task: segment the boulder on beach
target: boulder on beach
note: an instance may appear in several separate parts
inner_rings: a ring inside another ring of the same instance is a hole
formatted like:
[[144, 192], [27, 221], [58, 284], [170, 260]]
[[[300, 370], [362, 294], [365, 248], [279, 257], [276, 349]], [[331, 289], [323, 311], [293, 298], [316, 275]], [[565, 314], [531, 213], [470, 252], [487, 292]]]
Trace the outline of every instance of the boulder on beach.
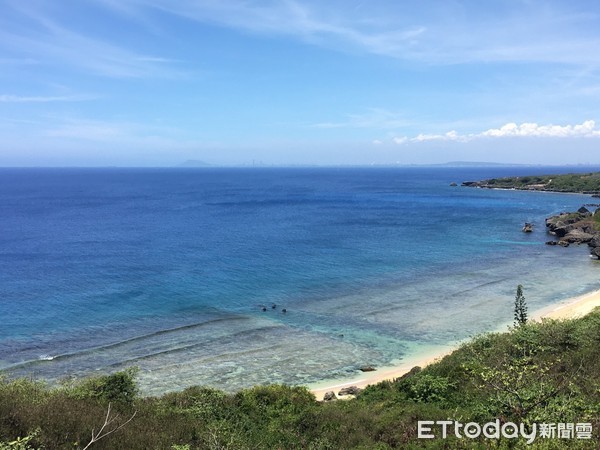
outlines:
[[324, 394], [323, 401], [333, 401], [337, 400], [337, 396], [335, 395], [334, 391], [329, 391]]
[[350, 395], [357, 395], [363, 390], [355, 386], [349, 386], [351, 387], [346, 387], [341, 389], [338, 393], [339, 396]]

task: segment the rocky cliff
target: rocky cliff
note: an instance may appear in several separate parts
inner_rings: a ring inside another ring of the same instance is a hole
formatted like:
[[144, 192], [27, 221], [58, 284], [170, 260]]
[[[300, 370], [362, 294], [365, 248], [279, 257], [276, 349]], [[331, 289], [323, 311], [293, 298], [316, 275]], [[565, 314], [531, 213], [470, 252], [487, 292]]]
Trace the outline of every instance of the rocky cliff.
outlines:
[[600, 207], [593, 213], [586, 208], [582, 206], [577, 212], [567, 212], [547, 218], [545, 222], [548, 232], [552, 235], [556, 236], [559, 240], [548, 241], [547, 245], [556, 245], [567, 246], [571, 244], [587, 244], [590, 246], [592, 255], [600, 259]]

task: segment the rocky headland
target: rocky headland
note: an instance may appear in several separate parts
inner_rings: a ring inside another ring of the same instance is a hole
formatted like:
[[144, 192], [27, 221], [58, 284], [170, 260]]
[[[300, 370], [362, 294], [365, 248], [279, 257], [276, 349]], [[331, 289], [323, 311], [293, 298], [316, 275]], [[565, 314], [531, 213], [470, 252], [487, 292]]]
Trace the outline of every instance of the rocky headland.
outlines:
[[585, 207], [581, 207], [577, 212], [567, 212], [547, 218], [545, 222], [547, 231], [551, 234], [559, 239], [546, 242], [549, 245], [558, 245], [566, 247], [572, 244], [587, 244], [591, 249], [591, 254], [600, 260], [600, 208], [596, 208], [594, 214]]
[[600, 196], [600, 172], [590, 172], [586, 173], [580, 173], [545, 175], [519, 176], [512, 177], [495, 178], [477, 181], [464, 181], [461, 186], [494, 189], [505, 189], [528, 190], [577, 193], [590, 194], [596, 197]]
[[[593, 197], [600, 197], [600, 172], [593, 172], [589, 173], [524, 176], [498, 178], [476, 181], [464, 181], [461, 186], [479, 188], [529, 190], [589, 194]], [[600, 204], [586, 204], [575, 212], [564, 212], [546, 219], [545, 223], [548, 233], [558, 238], [546, 242], [547, 245], [555, 245], [566, 247], [572, 244], [587, 244], [591, 249], [591, 254], [600, 260]], [[532, 224], [526, 223], [522, 231], [531, 232], [533, 228]], [[588, 207], [596, 208], [593, 213]]]

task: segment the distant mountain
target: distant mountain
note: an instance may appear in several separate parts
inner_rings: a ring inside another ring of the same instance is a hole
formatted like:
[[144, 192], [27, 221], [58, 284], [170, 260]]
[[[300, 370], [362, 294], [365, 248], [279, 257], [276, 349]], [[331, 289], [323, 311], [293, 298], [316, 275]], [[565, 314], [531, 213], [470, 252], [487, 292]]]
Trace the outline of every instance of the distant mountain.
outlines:
[[209, 167], [212, 165], [211, 164], [204, 161], [198, 160], [187, 160], [177, 165], [177, 167]]

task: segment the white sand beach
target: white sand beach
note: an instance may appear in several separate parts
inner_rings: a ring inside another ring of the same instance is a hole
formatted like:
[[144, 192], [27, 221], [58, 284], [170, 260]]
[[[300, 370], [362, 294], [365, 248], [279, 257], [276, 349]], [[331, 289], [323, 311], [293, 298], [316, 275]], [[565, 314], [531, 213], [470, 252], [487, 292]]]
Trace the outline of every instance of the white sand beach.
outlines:
[[[400, 377], [410, 371], [415, 366], [423, 367], [440, 359], [455, 350], [456, 346], [444, 346], [434, 347], [429, 351], [421, 353], [416, 356], [407, 358], [398, 366], [382, 368], [375, 371], [358, 374], [354, 379], [323, 382], [311, 386], [311, 390], [318, 400], [322, 400], [325, 393], [332, 390], [336, 393], [344, 387], [355, 386], [362, 388], [386, 380], [391, 380]], [[599, 290], [553, 304], [534, 312], [531, 316], [531, 320], [579, 318], [587, 314], [600, 305], [600, 290]]]
[[576, 297], [568, 299], [557, 304], [553, 304], [534, 313], [531, 317], [535, 320], [539, 320], [543, 318], [559, 319], [574, 318], [581, 317], [591, 312], [596, 307], [600, 306], [600, 290], [599, 290]]

